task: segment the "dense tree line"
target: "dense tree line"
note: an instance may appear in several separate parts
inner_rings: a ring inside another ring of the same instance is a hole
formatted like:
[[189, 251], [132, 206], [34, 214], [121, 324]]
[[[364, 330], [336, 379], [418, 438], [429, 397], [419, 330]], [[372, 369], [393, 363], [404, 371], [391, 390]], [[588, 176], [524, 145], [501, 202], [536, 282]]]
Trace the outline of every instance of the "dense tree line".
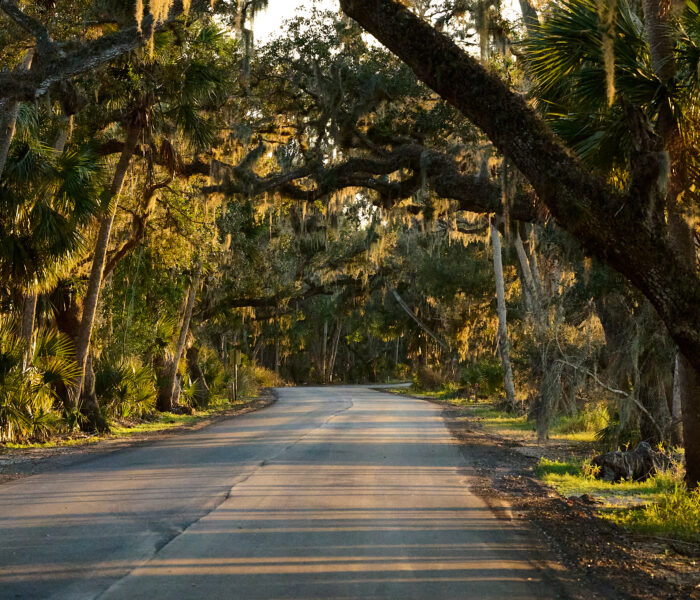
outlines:
[[[697, 245], [697, 105], [700, 17], [694, 3], [663, 11], [654, 2], [613, 4], [604, 11], [590, 0], [555, 2], [538, 11], [524, 1], [519, 23], [504, 19], [496, 2], [354, 0], [340, 2], [345, 14], [315, 10], [286, 24], [282, 36], [255, 46], [249, 18], [266, 3], [154, 2], [148, 3], [74, 2], [38, 3], [3, 0], [0, 99], [0, 281], [2, 366], [0, 432], [8, 440], [79, 426], [106, 430], [112, 418], [206, 403], [229, 393], [234, 361], [242, 355], [244, 376], [300, 382], [376, 381], [414, 376], [422, 386], [452, 385], [466, 395], [500, 397], [504, 408], [531, 414], [543, 439], [559, 415], [605, 412], [600, 435], [611, 446], [638, 440], [676, 444], [684, 440], [690, 483], [700, 480], [700, 446], [694, 443], [700, 420]], [[387, 49], [369, 40], [370, 31]]]

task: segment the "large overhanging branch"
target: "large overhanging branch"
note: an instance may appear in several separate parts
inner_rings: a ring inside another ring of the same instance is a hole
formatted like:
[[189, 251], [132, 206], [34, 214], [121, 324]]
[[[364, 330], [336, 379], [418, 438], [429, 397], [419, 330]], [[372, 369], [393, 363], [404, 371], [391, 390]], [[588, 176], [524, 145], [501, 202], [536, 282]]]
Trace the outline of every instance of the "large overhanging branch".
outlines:
[[154, 31], [169, 27], [182, 11], [181, 3], [177, 3], [166, 22], [154, 24], [153, 17], [149, 14], [145, 15], [139, 28], [135, 25], [90, 41], [74, 44], [61, 44], [51, 41], [42, 25], [19, 11], [11, 0], [0, 0], [0, 8], [17, 23], [36, 37], [38, 54], [30, 71], [19, 69], [0, 73], [0, 100], [10, 99], [21, 101], [31, 101], [46, 94], [53, 85], [70, 79], [75, 76], [91, 71], [144, 45]]
[[[503, 209], [501, 189], [498, 184], [479, 178], [475, 173], [461, 173], [453, 158], [440, 152], [429, 150], [420, 145], [413, 144], [398, 147], [386, 153], [380, 158], [350, 158], [336, 166], [326, 167], [317, 162], [288, 172], [261, 177], [250, 169], [237, 166], [229, 166], [230, 179], [222, 184], [202, 187], [204, 193], [242, 194], [252, 197], [266, 193], [277, 192], [290, 199], [312, 202], [326, 198], [331, 194], [347, 188], [359, 188], [370, 189], [376, 192], [375, 204], [383, 208], [392, 209], [402, 201], [410, 198], [420, 190], [423, 183], [439, 197], [456, 201], [460, 210], [479, 213], [501, 213]], [[543, 211], [538, 208], [534, 194], [520, 191], [507, 209], [512, 217], [524, 221], [533, 222], [542, 219]], [[389, 180], [390, 175], [406, 173], [411, 173]]]
[[13, 0], [0, 0], [0, 9], [19, 26], [33, 36], [36, 40], [37, 48], [38, 52], [48, 54], [54, 49], [54, 45], [51, 40], [47, 30], [41, 23], [21, 10]]
[[134, 26], [83, 44], [72, 51], [53, 56], [48, 60], [37, 60], [30, 71], [20, 71], [16, 70], [6, 73], [0, 73], [0, 99], [11, 99], [23, 101], [31, 101], [46, 94], [53, 85], [94, 69], [142, 46], [148, 38], [152, 25], [152, 18], [149, 14], [144, 20], [144, 26], [140, 29]]
[[640, 206], [648, 202], [648, 197], [618, 193], [610, 189], [601, 178], [591, 173], [555, 136], [545, 123], [526, 103], [523, 97], [513, 91], [494, 74], [489, 73], [476, 59], [462, 50], [448, 37], [417, 17], [396, 0], [340, 0], [343, 10], [409, 66], [418, 78], [461, 112], [486, 134], [503, 155], [510, 159], [532, 185], [538, 197], [547, 207], [559, 225], [582, 243], [587, 251], [615, 268], [641, 290], [657, 309], [674, 340], [696, 370], [700, 370], [700, 281], [694, 265], [686, 264], [673, 250], [669, 240], [659, 236], [653, 225], [640, 218]]
[[234, 294], [217, 299], [214, 303], [202, 307], [195, 316], [197, 320], [204, 321], [212, 318], [217, 315], [239, 308], [274, 309], [276, 314], [287, 312], [291, 303], [306, 300], [321, 295], [332, 296], [341, 291], [358, 293], [364, 289], [373, 289], [384, 276], [384, 272], [377, 272], [370, 278], [370, 282], [365, 286], [360, 279], [348, 276], [340, 277], [332, 281], [323, 283], [302, 282], [299, 286], [282, 290], [269, 296], [247, 297]]

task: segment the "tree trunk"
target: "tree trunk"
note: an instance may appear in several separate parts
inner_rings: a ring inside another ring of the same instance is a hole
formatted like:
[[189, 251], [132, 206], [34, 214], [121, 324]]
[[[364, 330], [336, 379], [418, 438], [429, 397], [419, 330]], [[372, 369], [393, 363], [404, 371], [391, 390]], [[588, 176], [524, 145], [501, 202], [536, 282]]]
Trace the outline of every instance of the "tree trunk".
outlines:
[[519, 0], [519, 3], [523, 20], [528, 34], [530, 36], [534, 35], [537, 31], [537, 27], [539, 23], [538, 15], [537, 11], [530, 0]]
[[205, 408], [209, 405], [210, 390], [203, 372], [199, 364], [199, 355], [200, 351], [198, 346], [195, 344], [188, 349], [186, 354], [188, 373], [191, 380], [196, 386], [195, 403], [198, 408]]
[[[81, 307], [79, 299], [72, 286], [59, 288], [60, 296], [60, 300], [54, 305], [55, 317], [55, 323], [58, 330], [69, 337], [75, 343], [80, 326]], [[73, 402], [72, 393], [65, 385], [59, 382], [57, 385], [57, 393], [60, 399], [65, 413], [69, 413], [75, 409], [75, 403]]]
[[520, 266], [520, 270], [523, 276], [523, 287], [528, 298], [529, 296], [530, 307], [536, 327], [540, 329], [544, 326], [543, 319], [541, 298], [539, 294], [539, 290], [534, 278], [529, 260], [526, 252], [519, 231], [516, 235], [514, 243]]
[[683, 443], [682, 414], [682, 392], [683, 390], [681, 380], [681, 367], [680, 363], [682, 359], [682, 355], [678, 352], [676, 352], [674, 367], [671, 414], [672, 420], [672, 429], [671, 436], [673, 445], [678, 446]]
[[276, 335], [275, 342], [275, 362], [274, 369], [276, 374], [279, 374], [280, 368], [280, 347], [279, 330]]
[[328, 322], [325, 318], [324, 321], [322, 336], [322, 381], [324, 384], [327, 383], [327, 354]]
[[109, 430], [109, 426], [100, 408], [95, 391], [95, 375], [93, 367], [92, 355], [89, 353], [85, 365], [85, 372], [81, 392], [79, 405], [80, 411], [84, 418], [83, 428], [90, 431], [104, 432]]
[[174, 401], [173, 398], [176, 390], [178, 365], [183, 353], [185, 346], [190, 323], [193, 311], [200, 279], [202, 263], [200, 261], [196, 267], [195, 275], [191, 284], [185, 309], [182, 325], [176, 345], [172, 361], [168, 367], [167, 376], [164, 384], [160, 391], [157, 406], [158, 410], [162, 412], [168, 412], [172, 410]]
[[332, 342], [331, 354], [328, 366], [328, 382], [332, 384], [333, 378], [334, 367], [337, 357], [338, 347], [343, 325], [342, 319], [339, 319], [337, 325], [335, 333]]
[[700, 481], [700, 374], [685, 356], [681, 355], [679, 363], [679, 375], [683, 393], [681, 398], [682, 402], [682, 423], [686, 470], [686, 482], [690, 488], [697, 487]]
[[[111, 230], [117, 210], [118, 200], [129, 165], [137, 144], [140, 131], [138, 126], [131, 126], [128, 130], [125, 144], [115, 171], [110, 190], [111, 207], [107, 216], [103, 219], [98, 233], [86, 295], [83, 304], [81, 323], [76, 342], [76, 355], [79, 371], [79, 375], [75, 397], [79, 397], [82, 389], [91, 336], [97, 309], [102, 281], [103, 272], [110, 238]], [[93, 407], [87, 407], [91, 416], [99, 413]], [[93, 402], [90, 397], [88, 401]]]
[[27, 358], [31, 356], [32, 352], [32, 344], [36, 310], [38, 297], [38, 293], [35, 291], [27, 294], [24, 298], [22, 309], [20, 334], [21, 338], [25, 342], [27, 347], [26, 352]]
[[493, 254], [494, 273], [495, 277], [498, 319], [499, 349], [504, 371], [504, 383], [507, 405], [513, 411], [516, 407], [516, 401], [512, 367], [510, 359], [510, 349], [507, 326], [507, 317], [501, 243], [499, 233], [493, 218], [491, 218], [490, 226]]

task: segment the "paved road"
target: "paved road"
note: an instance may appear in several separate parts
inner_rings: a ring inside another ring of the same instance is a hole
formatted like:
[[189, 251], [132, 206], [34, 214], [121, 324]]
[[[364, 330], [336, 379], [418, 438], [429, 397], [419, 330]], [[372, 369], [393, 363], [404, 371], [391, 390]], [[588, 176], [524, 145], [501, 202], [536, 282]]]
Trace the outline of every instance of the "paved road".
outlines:
[[534, 551], [529, 533], [497, 518], [465, 485], [467, 462], [451, 439], [437, 407], [429, 403], [380, 393], [361, 387], [285, 388], [273, 407], [149, 445], [100, 456], [70, 467], [0, 485], [0, 599], [33, 598], [125, 600], [194, 599], [212, 600], [509, 599], [554, 598], [552, 588], [530, 560]]

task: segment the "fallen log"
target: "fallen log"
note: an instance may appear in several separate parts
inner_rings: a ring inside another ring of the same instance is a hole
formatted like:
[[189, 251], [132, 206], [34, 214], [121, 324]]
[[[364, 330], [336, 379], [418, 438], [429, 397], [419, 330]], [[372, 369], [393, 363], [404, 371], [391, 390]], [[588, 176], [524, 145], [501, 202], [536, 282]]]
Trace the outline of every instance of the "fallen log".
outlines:
[[672, 460], [663, 453], [654, 451], [648, 442], [641, 442], [633, 451], [612, 451], [594, 457], [591, 461], [591, 467], [597, 467], [594, 477], [610, 482], [617, 482], [625, 480], [644, 481], [657, 472], [670, 468]]

